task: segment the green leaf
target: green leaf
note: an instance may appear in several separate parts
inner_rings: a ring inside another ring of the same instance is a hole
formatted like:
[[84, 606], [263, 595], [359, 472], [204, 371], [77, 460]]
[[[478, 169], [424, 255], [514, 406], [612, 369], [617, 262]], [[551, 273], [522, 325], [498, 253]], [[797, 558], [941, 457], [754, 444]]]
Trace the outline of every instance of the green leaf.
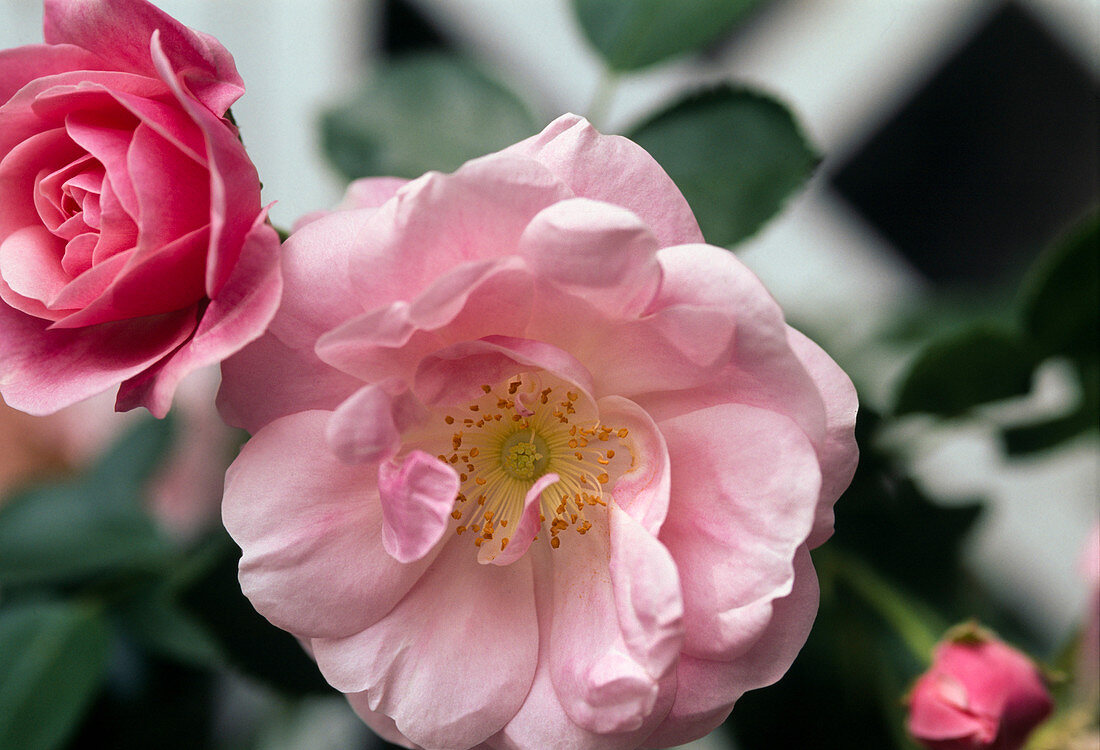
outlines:
[[174, 423], [172, 418], [159, 419], [144, 417], [137, 424], [122, 435], [88, 472], [80, 483], [81, 491], [98, 502], [135, 507], [142, 505], [142, 494], [153, 473], [160, 467], [173, 439]]
[[636, 70], [681, 54], [704, 49], [728, 34], [762, 0], [574, 0], [573, 7], [584, 33], [612, 70], [621, 71]]
[[152, 651], [172, 659], [201, 668], [216, 668], [226, 664], [226, 657], [220, 645], [194, 617], [182, 609], [165, 590], [154, 590], [124, 602], [113, 609], [113, 613], [119, 620], [126, 631], [140, 644]]
[[31, 488], [15, 496], [0, 509], [0, 584], [71, 581], [110, 571], [154, 569], [166, 560], [172, 549], [143, 508], [141, 496], [147, 479], [160, 460], [167, 445], [168, 425], [148, 419], [126, 434], [90, 471], [73, 481]]
[[327, 111], [322, 118], [322, 141], [326, 155], [334, 166], [349, 179], [373, 175], [415, 177], [429, 170], [452, 171], [467, 160], [502, 148], [535, 133], [539, 128], [523, 104], [513, 93], [468, 62], [441, 54], [425, 54], [405, 57], [384, 64], [350, 103]]
[[1048, 247], [1031, 268], [1021, 288], [1020, 303], [1024, 328], [1048, 355], [1063, 355], [1079, 359], [1096, 359], [1100, 346], [1100, 212], [1095, 212], [1066, 237]]
[[790, 111], [781, 103], [760, 93], [724, 85], [687, 97], [634, 130], [629, 136], [647, 150], [665, 169], [683, 193], [694, 212], [707, 242], [726, 247], [748, 237], [779, 211], [788, 197], [808, 179], [819, 158], [805, 139]]
[[919, 354], [902, 380], [895, 403], [895, 414], [922, 412], [945, 416], [958, 415], [977, 405], [1012, 397], [1026, 395], [1030, 390], [1033, 370], [1038, 363], [1035, 353], [1011, 333], [983, 324], [978, 325], [935, 341]]
[[24, 750], [47, 750], [58, 747], [63, 743], [98, 690], [105, 673], [109, 642], [107, 626], [102, 617], [90, 608], [61, 603], [38, 603], [4, 607], [0, 612], [0, 747]]
[[260, 680], [288, 695], [331, 694], [331, 688], [321, 675], [317, 667], [293, 636], [271, 624], [255, 610], [241, 590], [237, 571], [239, 550], [225, 534], [217, 564], [204, 570], [203, 574], [180, 593], [181, 606], [198, 620], [222, 645], [231, 665], [250, 676]]

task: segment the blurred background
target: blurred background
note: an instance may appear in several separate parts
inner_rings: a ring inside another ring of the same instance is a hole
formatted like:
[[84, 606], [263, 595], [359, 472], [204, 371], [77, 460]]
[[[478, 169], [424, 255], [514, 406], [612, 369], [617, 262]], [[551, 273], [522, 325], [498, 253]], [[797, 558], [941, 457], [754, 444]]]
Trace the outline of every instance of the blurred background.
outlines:
[[[1026, 324], [1038, 258], [1096, 205], [1100, 188], [1098, 80], [1100, 76], [1100, 0], [729, 0], [746, 10], [697, 52], [613, 72], [567, 0], [163, 0], [158, 4], [182, 22], [216, 36], [233, 53], [249, 91], [233, 109], [278, 226], [337, 203], [350, 177], [454, 168], [464, 160], [527, 136], [566, 110], [589, 116], [603, 132], [653, 134], [649, 125], [701, 87], [734, 82], [784, 102], [821, 164], [770, 220], [734, 228], [692, 201], [710, 243], [730, 246], [760, 275], [795, 325], [817, 340], [853, 377], [861, 393], [863, 467], [852, 492], [837, 505], [837, 558], [818, 559], [825, 595], [819, 627], [791, 675], [776, 687], [746, 696], [727, 730], [696, 743], [696, 747], [905, 747], [876, 691], [899, 698], [914, 671], [895, 651], [841, 654], [829, 634], [859, 639], [876, 620], [846, 620], [843, 586], [830, 592], [831, 571], [853, 553], [886, 581], [950, 618], [978, 613], [1037, 655], [1052, 660], [1082, 620], [1088, 595], [1078, 555], [1099, 513], [1095, 311], [1084, 342], [1032, 351], [1015, 334], [1021, 304]], [[314, 684], [236, 666], [216, 682], [216, 707], [196, 695], [207, 671], [158, 663], [144, 671], [117, 667], [76, 737], [112, 737], [110, 719], [141, 714], [125, 691], [145, 691], [158, 711], [174, 696], [180, 716], [201, 716], [218, 727], [218, 748], [367, 748], [373, 742], [342, 703]], [[0, 482], [13, 489], [35, 479], [99, 464], [107, 437], [142, 428], [138, 415], [107, 416], [109, 398], [45, 421], [7, 413], [0, 419]], [[173, 433], [212, 477], [172, 493], [170, 478], [153, 476], [156, 516], [191, 559], [217, 514], [219, 476], [241, 437], [220, 429], [210, 407], [216, 374], [201, 373], [178, 401]], [[805, 738], [768, 734], [782, 701], [818, 701], [833, 692], [823, 727], [840, 737], [801, 745]], [[27, 0], [0, 0], [0, 47], [39, 42], [42, 9]], [[1084, 240], [1093, 259], [1066, 293], [1096, 311], [1095, 230]], [[206, 589], [231, 598], [231, 555], [214, 544], [209, 555], [229, 562], [230, 577], [196, 573]], [[141, 661], [142, 649], [115, 642], [111, 662]], [[990, 387], [974, 395], [950, 391], [963, 381]], [[455, 143], [431, 145], [448, 122]], [[478, 110], [494, 112], [495, 128], [480, 127]], [[208, 593], [188, 595], [199, 610], [210, 609]], [[941, 387], [945, 368], [955, 377], [949, 389]], [[855, 715], [868, 727], [844, 726]]]

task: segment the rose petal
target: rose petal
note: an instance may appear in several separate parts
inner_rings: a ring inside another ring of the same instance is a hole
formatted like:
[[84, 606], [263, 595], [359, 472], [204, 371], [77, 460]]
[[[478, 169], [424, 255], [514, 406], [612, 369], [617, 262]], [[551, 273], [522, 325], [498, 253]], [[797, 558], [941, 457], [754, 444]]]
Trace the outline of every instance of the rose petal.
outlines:
[[134, 320], [111, 323], [75, 330], [46, 330], [50, 321], [28, 316], [6, 305], [0, 305], [0, 338], [5, 344], [0, 350], [0, 390], [8, 405], [34, 415], [49, 414], [103, 391], [145, 370], [178, 347], [192, 333], [195, 323], [195, 310], [185, 310]]
[[456, 538], [444, 546], [433, 565], [388, 616], [360, 633], [343, 639], [313, 639], [312, 646], [320, 669], [331, 685], [345, 693], [366, 693], [367, 708], [393, 717], [398, 731], [414, 743], [441, 750], [466, 750], [498, 732], [517, 711], [529, 689], [535, 670], [539, 642], [531, 566], [526, 558], [508, 566], [479, 565], [467, 544]]
[[[61, 264], [62, 243], [40, 224], [23, 228], [7, 236], [0, 244], [0, 275], [3, 279], [0, 295], [8, 304], [29, 314], [41, 317], [55, 317], [48, 307], [62, 290], [69, 279]], [[16, 295], [4, 294], [9, 289]], [[22, 304], [24, 300], [29, 300], [31, 304]]]
[[630, 468], [618, 478], [612, 489], [612, 495], [617, 506], [637, 520], [650, 534], [657, 535], [667, 514], [670, 492], [670, 464], [666, 443], [659, 429], [646, 412], [629, 400], [615, 395], [601, 398], [598, 404], [601, 423], [628, 430], [628, 443], [632, 457]]
[[575, 385], [582, 392], [585, 400], [591, 401], [591, 376], [584, 366], [565, 351], [542, 342], [501, 336], [487, 336], [479, 340], [463, 342], [440, 350], [422, 360], [415, 377], [413, 389], [423, 403], [433, 405], [452, 405], [466, 400], [483, 384], [493, 384], [513, 375], [520, 369], [544, 370]]
[[80, 146], [74, 143], [62, 129], [54, 129], [34, 134], [4, 154], [0, 162], [0, 237], [4, 237], [24, 227], [41, 224], [41, 218], [34, 201], [36, 179], [38, 175], [51, 172], [83, 157], [84, 153]]
[[177, 101], [202, 132], [205, 143], [209, 172], [210, 217], [211, 235], [206, 271], [206, 292], [209, 297], [215, 298], [232, 273], [240, 256], [242, 244], [259, 210], [260, 202], [260, 186], [257, 172], [238, 139], [236, 129], [191, 97], [184, 83], [185, 74], [177, 73], [162, 43], [161, 31], [152, 32], [150, 45], [153, 62], [157, 72], [174, 94]]
[[[279, 419], [264, 428], [247, 443], [227, 473], [222, 515], [226, 528], [241, 547], [240, 577], [242, 589], [259, 612], [279, 627], [306, 637], [338, 637], [353, 634], [385, 617], [418, 580], [435, 555], [430, 555], [410, 565], [398, 563], [382, 548], [383, 511], [379, 502], [375, 467], [342, 463], [325, 448], [324, 431], [329, 412], [309, 411]], [[363, 577], [364, 570], [372, 571], [369, 580]]]
[[30, 45], [0, 50], [0, 102], [6, 102], [14, 96], [17, 91], [33, 80], [73, 70], [86, 70], [104, 67], [104, 62], [94, 55], [79, 47], [67, 44], [49, 44], [47, 45]]
[[567, 189], [543, 167], [527, 159], [497, 154], [470, 161], [450, 176], [432, 172], [404, 186], [361, 227], [358, 252], [352, 257], [350, 268], [358, 299], [369, 300], [375, 306], [413, 298], [434, 281], [441, 271], [471, 261], [514, 255], [520, 236], [533, 217], [544, 208], [570, 195]]
[[116, 409], [125, 410], [141, 405], [157, 416], [167, 414], [176, 385], [191, 371], [222, 360], [262, 334], [278, 307], [282, 287], [278, 254], [279, 241], [277, 233], [265, 223], [266, 215], [260, 215], [245, 241], [240, 259], [218, 297], [210, 300], [190, 340], [177, 351], [154, 367], [123, 383], [120, 387]]
[[831, 536], [833, 528], [833, 505], [850, 483], [855, 472], [859, 454], [854, 431], [858, 406], [858, 398], [851, 380], [820, 347], [798, 331], [788, 328], [787, 337], [789, 344], [812, 378], [822, 396], [826, 411], [826, 428], [824, 441], [817, 447], [823, 479], [814, 528], [807, 542], [811, 549], [820, 545]]
[[660, 284], [661, 270], [656, 260], [657, 242], [645, 224], [633, 213], [612, 204], [580, 198], [555, 203], [535, 216], [520, 238], [518, 251], [528, 262], [538, 277], [549, 280], [567, 290], [575, 290], [607, 316], [630, 319], [645, 310]]
[[401, 432], [424, 420], [425, 411], [400, 382], [368, 384], [351, 396], [336, 409], [326, 429], [326, 438], [334, 453], [343, 461], [352, 463], [386, 460], [399, 452]]
[[789, 594], [773, 603], [771, 620], [755, 645], [732, 662], [701, 659], [682, 653], [677, 667], [678, 681], [675, 703], [658, 729], [644, 741], [650, 747], [668, 747], [688, 743], [711, 732], [728, 717], [736, 701], [747, 691], [772, 684], [784, 675], [807, 640], [818, 607], [819, 595], [816, 575], [808, 551], [803, 546], [794, 558], [795, 573], [794, 586]]
[[[585, 536], [562, 534], [560, 548], [549, 552], [550, 597], [539, 594], [540, 613], [552, 623], [548, 655], [552, 682], [566, 714], [581, 727], [597, 733], [633, 732], [656, 726], [663, 716], [655, 716], [660, 681], [673, 665], [682, 633], [680, 626], [680, 597], [675, 565], [661, 545], [625, 514], [617, 519], [612, 505], [607, 520], [595, 518], [592, 529]], [[628, 581], [626, 567], [640, 565], [639, 576]], [[609, 557], [615, 570], [607, 576]]]
[[383, 462], [379, 467], [378, 483], [383, 516], [382, 542], [385, 549], [397, 562], [408, 563], [421, 559], [433, 549], [448, 529], [450, 516], [460, 485], [457, 473], [448, 465], [431, 455], [419, 450], [407, 454], [399, 465], [394, 460]]
[[220, 116], [244, 91], [244, 84], [236, 70], [232, 57], [214, 37], [193, 31], [145, 0], [44, 0], [44, 38], [48, 44], [73, 44], [99, 56], [111, 67], [155, 77], [157, 72], [150, 58], [150, 39], [156, 32], [161, 35], [164, 48], [170, 50], [172, 68], [188, 71], [187, 85], [205, 105]]
[[529, 316], [532, 287], [530, 274], [515, 258], [468, 263], [443, 274], [411, 303], [399, 301], [356, 317], [318, 338], [315, 351], [324, 362], [366, 381], [395, 377], [411, 379], [419, 362], [429, 353], [450, 344], [491, 335], [517, 335], [522, 333]]
[[502, 550], [494, 545], [482, 544], [478, 551], [478, 561], [483, 564], [508, 565], [523, 557], [541, 528], [541, 493], [548, 487], [560, 480], [560, 476], [552, 472], [544, 475], [537, 480], [526, 493], [522, 512], [519, 521], [510, 533], [508, 546]]
[[558, 118], [539, 134], [510, 147], [502, 153], [523, 155], [536, 160], [563, 181], [577, 196], [604, 201], [622, 206], [638, 215], [653, 232], [662, 246], [701, 242], [703, 238], [691, 209], [674, 183], [652, 157], [639, 146], [624, 137], [600, 134], [583, 118], [568, 113]]
[[729, 404], [701, 410], [659, 423], [668, 445], [672, 471], [670, 510], [659, 536], [681, 568], [685, 610], [685, 654], [728, 662], [755, 644], [771, 618], [774, 601], [789, 594], [794, 579], [793, 558], [811, 529], [821, 478], [814, 449], [798, 426], [781, 415], [751, 407]]
[[644, 399], [635, 398], [659, 423], [665, 418], [708, 405], [734, 402], [755, 406], [787, 416], [801, 427], [815, 447], [823, 445], [826, 437], [825, 406], [815, 383], [787, 342], [787, 328], [780, 308], [756, 277], [728, 251], [705, 245], [662, 248], [658, 256], [664, 270], [664, 279], [654, 307], [664, 306], [709, 309], [728, 315], [735, 329], [728, 361], [722, 370], [714, 373], [706, 386], [676, 392], [647, 395]]

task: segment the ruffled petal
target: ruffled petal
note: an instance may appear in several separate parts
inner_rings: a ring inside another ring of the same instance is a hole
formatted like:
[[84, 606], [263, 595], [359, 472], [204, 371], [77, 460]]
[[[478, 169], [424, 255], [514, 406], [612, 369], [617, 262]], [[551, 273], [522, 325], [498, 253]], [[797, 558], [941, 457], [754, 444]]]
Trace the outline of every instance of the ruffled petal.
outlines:
[[696, 657], [728, 661], [747, 651], [759, 639], [772, 618], [774, 602], [790, 593], [795, 576], [793, 558], [810, 531], [822, 479], [813, 447], [796, 424], [778, 414], [740, 405], [729, 404], [712, 407], [659, 423], [668, 445], [672, 470], [670, 510], [659, 537], [672, 553], [680, 570], [685, 604], [685, 653]]
[[683, 744], [704, 736], [726, 720], [738, 699], [747, 691], [772, 684], [785, 674], [807, 639], [818, 608], [819, 594], [816, 576], [808, 550], [802, 546], [794, 557], [795, 578], [791, 593], [773, 603], [771, 620], [755, 645], [733, 661], [713, 661], [682, 654], [677, 666], [678, 684], [675, 702], [662, 724], [644, 743], [650, 747], [667, 747]]
[[541, 493], [549, 486], [559, 481], [560, 477], [552, 472], [544, 475], [537, 480], [525, 494], [523, 509], [519, 521], [510, 533], [510, 541], [506, 548], [500, 549], [494, 545], [481, 545], [478, 551], [478, 562], [499, 565], [508, 565], [523, 557], [541, 528]]
[[661, 681], [674, 665], [682, 636], [680, 595], [675, 565], [665, 549], [627, 514], [610, 505], [606, 522], [598, 519], [585, 537], [569, 535], [555, 551], [542, 550], [551, 580], [549, 598], [540, 594], [541, 616], [551, 618], [549, 658], [551, 679], [566, 714], [580, 727], [596, 733], [637, 732], [656, 725], [664, 717], [656, 714]]
[[662, 246], [701, 242], [703, 238], [690, 207], [671, 179], [650, 155], [634, 142], [619, 136], [600, 134], [583, 118], [568, 113], [558, 118], [539, 134], [511, 146], [502, 153], [518, 154], [537, 160], [566, 184], [575, 195], [620, 205], [637, 214], [652, 230]]
[[606, 396], [597, 403], [601, 421], [618, 429], [626, 429], [632, 458], [630, 468], [618, 478], [612, 489], [612, 495], [617, 506], [638, 521], [650, 534], [657, 535], [666, 516], [669, 503], [671, 472], [667, 447], [661, 431], [645, 411], [629, 400], [618, 396]]
[[446, 270], [470, 261], [498, 258], [514, 254], [523, 231], [538, 212], [560, 200], [571, 197], [567, 188], [542, 166], [530, 160], [497, 153], [468, 162], [453, 174], [429, 173], [403, 187], [361, 226], [358, 251], [351, 260], [351, 277], [357, 288], [357, 297], [372, 307], [414, 298]]
[[795, 329], [788, 328], [788, 343], [814, 381], [825, 405], [826, 427], [824, 441], [817, 446], [822, 475], [822, 486], [813, 530], [807, 542], [811, 549], [820, 545], [831, 536], [833, 528], [833, 505], [850, 484], [857, 466], [859, 453], [854, 431], [858, 406], [857, 392], [850, 379], [820, 347]]
[[538, 341], [500, 336], [487, 336], [479, 340], [462, 342], [438, 351], [423, 359], [416, 373], [413, 390], [425, 405], [451, 405], [465, 401], [484, 384], [494, 384], [517, 373], [517, 368], [545, 371], [573, 384], [583, 392], [585, 400], [591, 400], [592, 380], [590, 373], [583, 365], [568, 353], [551, 345]]
[[244, 86], [229, 52], [215, 38], [192, 30], [144, 0], [44, 0], [44, 38], [48, 44], [72, 44], [94, 53], [113, 68], [155, 77], [157, 72], [150, 57], [150, 40], [155, 32], [161, 35], [165, 49], [170, 50], [171, 64], [176, 69], [187, 72], [187, 84], [199, 99], [219, 116], [244, 93]]
[[534, 217], [520, 238], [518, 250], [540, 280], [547, 280], [566, 290], [580, 293], [605, 315], [618, 318], [633, 318], [646, 309], [660, 285], [661, 269], [656, 260], [657, 240], [642, 221], [631, 212], [612, 204], [580, 198], [559, 202], [545, 209]]
[[433, 549], [448, 529], [450, 516], [460, 485], [458, 475], [451, 466], [422, 451], [412, 451], [403, 458], [399, 464], [393, 460], [384, 462], [379, 466], [378, 485], [383, 517], [382, 540], [384, 548], [397, 562], [408, 563], [421, 559]]
[[430, 555], [408, 565], [397, 562], [382, 547], [383, 512], [379, 500], [375, 465], [344, 464], [326, 449], [323, 435], [329, 412], [309, 411], [279, 419], [262, 429], [247, 443], [227, 473], [223, 510], [224, 525], [244, 552], [240, 564], [241, 588], [259, 612], [280, 628], [305, 637], [339, 637], [354, 634], [384, 617], [419, 579], [435, 556]]
[[411, 302], [398, 301], [351, 319], [318, 339], [315, 351], [323, 361], [365, 381], [393, 378], [411, 379], [419, 362], [429, 353], [450, 344], [491, 335], [521, 335], [529, 317], [532, 294], [531, 275], [516, 258], [469, 262], [442, 274]]
[[132, 320], [113, 322], [80, 329], [47, 330], [49, 321], [26, 315], [6, 305], [0, 305], [0, 339], [5, 343], [0, 349], [0, 390], [9, 405], [22, 411], [38, 416], [52, 413], [103, 391], [145, 370], [175, 350], [194, 331], [196, 310], [190, 309]]
[[137, 377], [125, 382], [120, 389], [116, 409], [123, 410], [143, 405], [156, 416], [167, 414], [176, 385], [189, 373], [206, 365], [221, 361], [261, 335], [277, 309], [282, 289], [278, 253], [278, 236], [261, 215], [246, 238], [237, 264], [218, 297], [209, 301], [192, 337], [170, 357]]
[[386, 460], [397, 453], [401, 444], [401, 433], [427, 417], [424, 409], [400, 382], [370, 383], [351, 396], [336, 409], [326, 429], [326, 437], [330, 447], [341, 460], [351, 463]]
[[[663, 284], [653, 307], [704, 309], [726, 314], [734, 327], [732, 346], [725, 364], [720, 370], [708, 372], [709, 380], [706, 385], [676, 392], [648, 394], [645, 398], [634, 398], [658, 421], [707, 405], [738, 403], [758, 407], [784, 415], [798, 424], [816, 448], [824, 445], [826, 437], [826, 415], [821, 392], [787, 342], [787, 328], [780, 308], [756, 276], [728, 251], [705, 245], [662, 248], [658, 255], [664, 271]], [[695, 327], [700, 336], [705, 331]]]
[[479, 565], [468, 545], [454, 539], [444, 545], [434, 564], [390, 614], [361, 633], [340, 639], [313, 639], [312, 645], [319, 667], [330, 684], [345, 693], [365, 693], [367, 709], [393, 717], [397, 730], [415, 744], [439, 750], [466, 750], [498, 732], [515, 715], [531, 685], [536, 666], [539, 642], [531, 566], [526, 558], [508, 566]]

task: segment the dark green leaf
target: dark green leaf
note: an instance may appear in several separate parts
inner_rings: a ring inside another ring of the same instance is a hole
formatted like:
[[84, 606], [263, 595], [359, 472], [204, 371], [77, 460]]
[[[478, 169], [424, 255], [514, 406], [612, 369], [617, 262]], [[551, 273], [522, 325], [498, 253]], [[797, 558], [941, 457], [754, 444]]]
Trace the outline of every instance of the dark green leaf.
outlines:
[[914, 361], [903, 378], [896, 398], [895, 413], [900, 414], [923, 412], [946, 416], [958, 415], [977, 405], [1011, 397], [1024, 395], [1030, 392], [1032, 373], [1039, 361], [1033, 351], [1011, 333], [979, 323], [971, 328], [933, 342]]
[[1063, 355], [1080, 359], [1096, 359], [1100, 345], [1100, 235], [1100, 212], [1096, 212], [1066, 237], [1050, 246], [1040, 257], [1029, 272], [1021, 290], [1021, 312], [1025, 329], [1048, 355]]
[[97, 503], [69, 485], [27, 492], [9, 503], [0, 513], [0, 584], [64, 581], [119, 569], [150, 570], [165, 559], [168, 548], [151, 521], [136, 509], [117, 508]]
[[322, 118], [323, 147], [332, 164], [349, 179], [373, 175], [415, 177], [429, 170], [452, 171], [466, 161], [504, 147], [536, 132], [537, 126], [523, 104], [513, 93], [468, 62], [440, 54], [426, 54], [401, 58], [384, 64], [350, 103], [327, 111]]
[[231, 665], [289, 695], [328, 694], [332, 691], [313, 662], [292, 635], [273, 626], [256, 611], [241, 590], [237, 575], [238, 549], [226, 535], [218, 564], [208, 570], [185, 591], [181, 592], [181, 603], [223, 646]]
[[573, 7], [584, 33], [611, 69], [618, 71], [635, 70], [681, 54], [704, 49], [728, 34], [761, 0], [574, 0]]
[[634, 130], [630, 135], [657, 160], [677, 184], [691, 206], [708, 243], [727, 247], [751, 235], [780, 210], [785, 200], [804, 183], [817, 163], [816, 153], [807, 142], [790, 112], [780, 102], [756, 92], [724, 86], [689, 96]]
[[79, 484], [81, 492], [98, 502], [133, 507], [142, 503], [142, 494], [148, 481], [156, 469], [161, 466], [173, 438], [174, 423], [171, 417], [160, 420], [144, 416], [137, 424], [126, 432], [91, 469]]
[[0, 584], [69, 581], [111, 571], [128, 570], [150, 570], [164, 561], [171, 549], [141, 505], [145, 482], [162, 457], [168, 441], [168, 424], [147, 419], [123, 437], [91, 470], [74, 481], [31, 488], [14, 497], [0, 509]]
[[97, 691], [104, 676], [109, 642], [107, 627], [102, 618], [91, 609], [63, 603], [38, 603], [5, 607], [0, 612], [0, 747], [24, 750], [47, 750], [58, 747], [67, 737]]
[[124, 628], [139, 644], [159, 654], [197, 667], [214, 668], [225, 664], [226, 658], [220, 646], [194, 617], [180, 608], [164, 590], [155, 590], [131, 599], [114, 608], [113, 613], [119, 620]]

